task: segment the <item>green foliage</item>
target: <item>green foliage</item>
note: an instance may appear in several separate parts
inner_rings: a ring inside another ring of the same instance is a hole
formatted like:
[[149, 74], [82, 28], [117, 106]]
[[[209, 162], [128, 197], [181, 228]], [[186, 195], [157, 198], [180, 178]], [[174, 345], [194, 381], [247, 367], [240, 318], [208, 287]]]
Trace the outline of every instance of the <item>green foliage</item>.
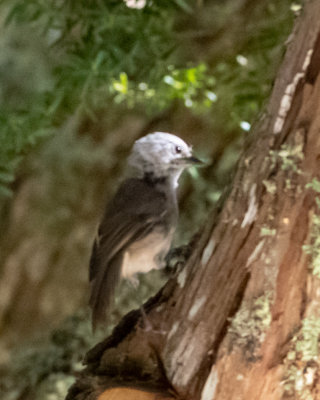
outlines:
[[[261, 9], [258, 18], [253, 18], [246, 22], [247, 39], [235, 54], [231, 53], [217, 62], [210, 71], [216, 82], [215, 91], [217, 101], [212, 108], [218, 119], [222, 118], [227, 130], [233, 130], [240, 127], [245, 131], [249, 130], [252, 123], [263, 106], [270, 91], [273, 80], [283, 53], [283, 41], [289, 33], [294, 16], [290, 11], [291, 1], [278, 3], [271, 1]], [[229, 109], [228, 113], [224, 113], [224, 109]]]
[[[45, 84], [43, 90], [38, 93], [38, 88], [20, 91], [13, 101], [5, 103], [0, 116], [0, 195], [10, 195], [9, 184], [13, 181], [15, 172], [21, 156], [27, 152], [58, 125], [77, 108], [81, 108], [93, 116], [95, 111], [106, 105], [113, 98], [119, 102], [119, 85], [115, 84], [119, 76], [123, 83], [124, 77], [129, 77], [130, 82], [138, 82], [145, 78], [150, 82], [156, 82], [167, 73], [167, 60], [176, 45], [172, 32], [172, 25], [176, 11], [190, 12], [191, 7], [184, 1], [151, 1], [141, 10], [128, 8], [123, 1], [90, 2], [80, 1], [72, 1], [60, 3], [53, 2], [23, 1], [8, 2], [9, 11], [7, 17], [7, 23], [13, 23], [16, 28], [30, 23], [46, 51], [46, 57], [52, 61], [48, 71], [51, 85]], [[12, 77], [26, 85], [23, 73], [27, 73], [28, 64], [24, 70]], [[8, 75], [7, 60], [0, 61]], [[27, 43], [27, 48], [34, 48], [33, 44]], [[142, 91], [144, 96], [150, 92]], [[124, 94], [121, 88], [120, 93]]]
[[[48, 134], [55, 131], [75, 110], [85, 113], [94, 119], [99, 110], [112, 107], [116, 110], [119, 104], [127, 109], [134, 108], [153, 115], [177, 102], [210, 120], [218, 127], [222, 126], [224, 131], [249, 130], [252, 121], [269, 92], [274, 71], [281, 54], [280, 44], [289, 31], [294, 14], [289, 12], [291, 2], [269, 2], [262, 14], [261, 22], [250, 21], [246, 29], [250, 38], [237, 55], [229, 53], [217, 62], [183, 58], [184, 50], [188, 48], [188, 40], [181, 40], [183, 32], [176, 31], [176, 21], [195, 12], [196, 1], [175, 0], [147, 1], [144, 8], [130, 8], [122, 1], [107, 1], [91, 2], [85, 1], [47, 2], [15, 0], [2, 2], [2, 11], [7, 10], [7, 24], [17, 29], [28, 26], [38, 39], [33, 41], [42, 45], [42, 57], [32, 56], [40, 61], [36, 65], [43, 65], [43, 57], [50, 61], [46, 65], [46, 78], [38, 70], [36, 75], [43, 84], [28, 84], [21, 74], [16, 77], [29, 88], [18, 95], [3, 108], [0, 132], [1, 140], [1, 169], [0, 192], [9, 194], [8, 188], [14, 176], [19, 157], [27, 152]], [[230, 3], [218, 7], [230, 9]], [[10, 139], [17, 143], [16, 147], [9, 144]], [[33, 48], [34, 43], [24, 48]]]
[[159, 1], [147, 2], [145, 7], [141, 9], [128, 8], [123, 1], [105, 1], [97, 2], [71, 1], [58, 5], [54, 2], [23, 1], [19, 0], [12, 6], [7, 21], [32, 22], [42, 32], [48, 43], [48, 50], [60, 58], [54, 67], [55, 84], [49, 106], [54, 111], [72, 112], [75, 106], [80, 104], [87, 112], [91, 112], [99, 107], [110, 98], [113, 80], [125, 73], [131, 81], [139, 82], [146, 78], [149, 82], [157, 82], [167, 71], [167, 61], [177, 44], [172, 33], [172, 27], [175, 15], [177, 11], [185, 10], [184, 2], [178, 1]]
[[[303, 246], [303, 250], [308, 254], [311, 255], [312, 265], [312, 272], [316, 277], [320, 278], [320, 214], [319, 216], [320, 208], [320, 200], [318, 196], [314, 199], [316, 200], [317, 210], [313, 213], [312, 218], [311, 230], [310, 235], [310, 244]], [[316, 193], [320, 193], [320, 182], [317, 178], [313, 178], [312, 181], [306, 184], [306, 189], [313, 189]]]
[[166, 108], [173, 100], [181, 100], [186, 108], [192, 108], [194, 112], [201, 112], [207, 110], [217, 99], [216, 94], [211, 90], [215, 81], [209, 72], [207, 67], [203, 62], [196, 66], [177, 69], [172, 65], [168, 65], [166, 73], [156, 85], [151, 83], [141, 82], [137, 83], [129, 80], [127, 74], [123, 72], [119, 74], [119, 79], [113, 79], [111, 91], [115, 95], [114, 100], [118, 103], [124, 102], [130, 108], [140, 104], [146, 104], [149, 113]]

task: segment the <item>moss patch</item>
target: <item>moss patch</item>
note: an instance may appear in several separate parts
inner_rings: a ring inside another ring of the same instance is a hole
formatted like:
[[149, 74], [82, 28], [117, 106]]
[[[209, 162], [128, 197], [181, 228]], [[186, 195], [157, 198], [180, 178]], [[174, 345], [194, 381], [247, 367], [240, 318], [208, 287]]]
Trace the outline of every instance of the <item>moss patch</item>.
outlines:
[[270, 293], [265, 293], [257, 298], [253, 301], [244, 301], [239, 310], [233, 318], [228, 331], [231, 347], [237, 345], [243, 349], [245, 358], [249, 361], [255, 361], [259, 355], [258, 353], [261, 344], [264, 340], [266, 332], [271, 322], [270, 299]]
[[319, 358], [320, 321], [320, 319], [314, 316], [310, 316], [302, 321], [302, 325], [299, 331], [294, 336], [291, 342], [291, 347], [284, 362], [285, 368], [285, 373], [283, 381], [284, 392], [288, 396], [303, 400], [312, 400], [315, 398], [312, 390], [320, 371]]

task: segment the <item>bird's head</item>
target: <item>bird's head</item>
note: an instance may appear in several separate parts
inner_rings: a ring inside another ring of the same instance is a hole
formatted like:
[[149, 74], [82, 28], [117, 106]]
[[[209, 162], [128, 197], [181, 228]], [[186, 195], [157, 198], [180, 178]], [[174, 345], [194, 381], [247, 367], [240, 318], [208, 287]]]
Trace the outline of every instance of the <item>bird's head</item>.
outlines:
[[201, 164], [201, 162], [192, 155], [192, 148], [188, 145], [180, 138], [172, 134], [161, 132], [156, 132], [147, 135], [137, 140], [134, 145], [128, 160], [129, 167], [132, 168], [141, 176], [148, 174], [157, 177], [171, 177], [175, 185], [177, 185], [177, 181], [183, 170], [193, 165]]

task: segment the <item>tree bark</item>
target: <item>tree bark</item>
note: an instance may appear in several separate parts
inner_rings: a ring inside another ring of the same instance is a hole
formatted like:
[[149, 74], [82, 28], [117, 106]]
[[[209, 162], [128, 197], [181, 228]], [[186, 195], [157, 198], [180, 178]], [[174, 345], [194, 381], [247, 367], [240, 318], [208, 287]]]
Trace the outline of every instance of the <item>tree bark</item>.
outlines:
[[128, 314], [115, 329], [112, 335], [89, 352], [86, 357], [87, 366], [69, 392], [67, 400], [95, 399], [104, 400], [116, 398], [136, 399], [175, 398], [209, 400], [248, 399], [252, 400], [281, 399], [320, 399], [320, 366], [318, 343], [320, 336], [320, 275], [317, 269], [317, 233], [319, 229], [317, 197], [320, 191], [318, 184], [320, 152], [320, 2], [315, 0], [307, 2], [291, 36], [283, 64], [279, 71], [266, 112], [255, 126], [252, 141], [241, 158], [231, 191], [221, 211], [211, 214], [207, 225], [193, 242], [191, 254], [186, 263], [154, 298], [150, 299], [145, 306], [147, 317], [153, 329], [147, 329], [139, 310]]

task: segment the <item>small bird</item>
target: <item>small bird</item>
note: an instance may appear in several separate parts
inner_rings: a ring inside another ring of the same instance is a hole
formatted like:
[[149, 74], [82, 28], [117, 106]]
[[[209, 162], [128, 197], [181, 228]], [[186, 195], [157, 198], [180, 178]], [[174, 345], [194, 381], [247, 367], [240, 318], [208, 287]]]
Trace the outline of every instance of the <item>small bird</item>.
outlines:
[[141, 138], [135, 142], [131, 153], [128, 159], [128, 167], [131, 176], [122, 183], [112, 200], [107, 206], [94, 242], [90, 262], [89, 278], [91, 283], [90, 305], [92, 310], [92, 326], [94, 331], [98, 325], [103, 325], [106, 321], [115, 294], [115, 290], [121, 278], [130, 279], [133, 284], [137, 283], [136, 273], [144, 272], [165, 267], [165, 257], [169, 251], [178, 220], [177, 188], [179, 178], [183, 170], [193, 165], [201, 164], [200, 160], [192, 156], [192, 148], [185, 143], [182, 139], [172, 134], [161, 132], [155, 132]]

